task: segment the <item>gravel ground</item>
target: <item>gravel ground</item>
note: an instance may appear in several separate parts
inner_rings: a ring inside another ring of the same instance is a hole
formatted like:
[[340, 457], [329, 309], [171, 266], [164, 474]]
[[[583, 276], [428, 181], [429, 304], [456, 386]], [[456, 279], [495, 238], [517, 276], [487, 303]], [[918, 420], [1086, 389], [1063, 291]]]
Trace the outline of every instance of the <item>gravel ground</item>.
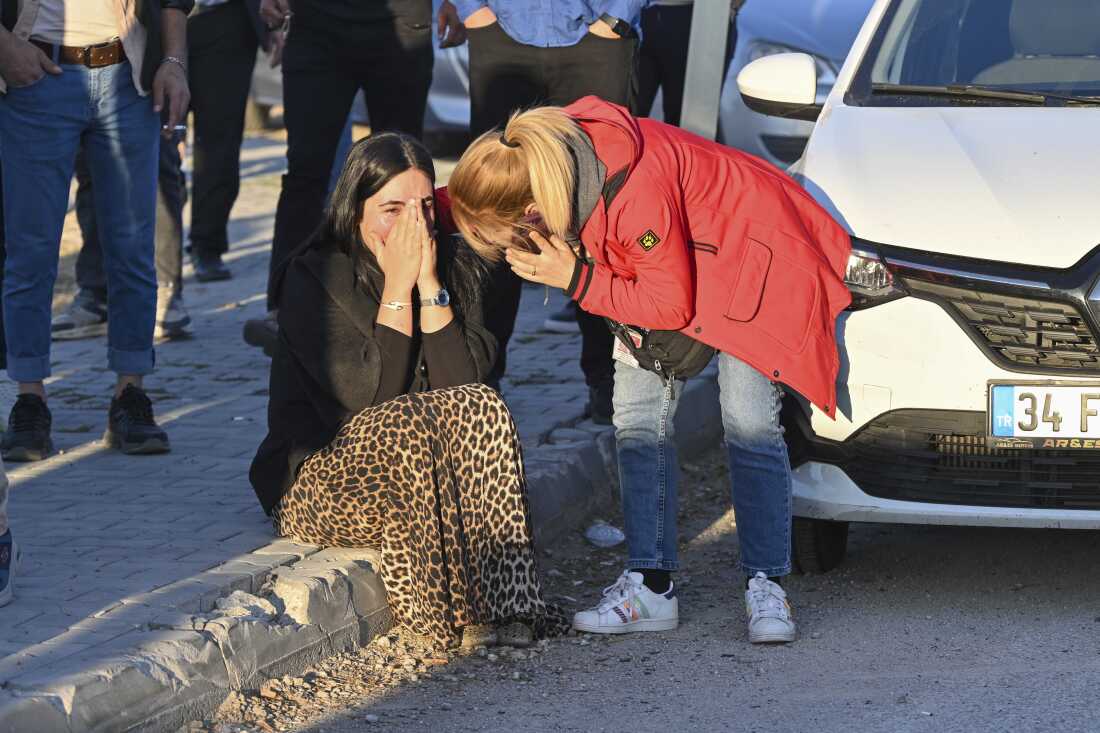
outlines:
[[[395, 635], [351, 655], [330, 659], [303, 678], [271, 682], [263, 691], [232, 696], [214, 721], [193, 724], [194, 731], [300, 731], [334, 733], [368, 730], [499, 731], [676, 731], [680, 730], [797, 731], [1099, 731], [1100, 715], [1095, 689], [1100, 676], [1100, 594], [1096, 591], [1100, 533], [854, 525], [848, 562], [828, 575], [792, 577], [786, 582], [800, 627], [800, 640], [789, 646], [753, 647], [747, 643], [739, 575], [732, 569], [737, 550], [724, 466], [717, 451], [686, 468], [682, 520], [681, 626], [676, 632], [622, 637], [569, 637], [521, 651], [495, 647], [446, 656], [419, 650], [414, 640]], [[596, 550], [576, 534], [543, 554], [549, 594], [570, 607], [593, 602], [620, 570], [621, 550]]]

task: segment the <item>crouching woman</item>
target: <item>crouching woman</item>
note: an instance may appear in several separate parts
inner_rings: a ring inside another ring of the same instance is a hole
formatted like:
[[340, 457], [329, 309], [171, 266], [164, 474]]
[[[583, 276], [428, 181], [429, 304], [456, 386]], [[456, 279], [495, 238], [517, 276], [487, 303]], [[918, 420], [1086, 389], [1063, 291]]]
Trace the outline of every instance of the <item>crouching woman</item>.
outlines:
[[459, 642], [464, 626], [526, 622], [543, 634], [568, 628], [563, 616], [543, 603], [532, 545], [520, 445], [511, 416], [497, 392], [477, 383], [493, 362], [495, 342], [482, 325], [479, 261], [456, 236], [435, 236], [434, 166], [428, 152], [413, 138], [391, 132], [367, 138], [353, 147], [319, 231], [289, 257], [274, 275], [280, 339], [271, 365], [269, 431], [252, 464], [250, 480], [279, 535], [323, 546], [379, 548], [382, 573], [396, 622], [447, 647]]

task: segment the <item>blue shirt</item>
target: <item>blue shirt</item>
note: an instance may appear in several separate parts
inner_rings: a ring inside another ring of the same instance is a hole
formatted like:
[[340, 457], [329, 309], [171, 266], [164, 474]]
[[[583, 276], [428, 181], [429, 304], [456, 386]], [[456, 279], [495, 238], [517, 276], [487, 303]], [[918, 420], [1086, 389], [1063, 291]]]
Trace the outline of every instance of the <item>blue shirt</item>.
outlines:
[[648, 4], [648, 0], [452, 0], [462, 20], [484, 7], [489, 7], [497, 17], [500, 25], [507, 35], [519, 43], [539, 47], [563, 47], [575, 45], [588, 33], [588, 27], [604, 13], [630, 23], [637, 30], [639, 26], [641, 9]]

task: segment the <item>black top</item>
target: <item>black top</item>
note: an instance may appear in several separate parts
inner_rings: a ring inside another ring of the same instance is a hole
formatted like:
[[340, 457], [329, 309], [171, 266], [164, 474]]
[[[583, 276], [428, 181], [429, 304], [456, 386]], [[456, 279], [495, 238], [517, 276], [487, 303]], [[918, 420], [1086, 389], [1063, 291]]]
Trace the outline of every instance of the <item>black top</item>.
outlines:
[[334, 244], [320, 244], [297, 252], [283, 269], [275, 287], [280, 337], [271, 365], [267, 434], [252, 464], [249, 478], [266, 512], [270, 513], [295, 479], [301, 462], [311, 453], [326, 446], [346, 422], [361, 411], [399, 395], [480, 381], [495, 359], [496, 342], [484, 327], [476, 256], [458, 239], [445, 243], [459, 249], [451, 255], [452, 264], [445, 266], [444, 241], [440, 241], [441, 278], [451, 293], [455, 318], [448, 326], [433, 334], [414, 333], [413, 338], [376, 323], [383, 280], [369, 251], [360, 255], [366, 265], [357, 277], [350, 257]]
[[295, 15], [291, 24], [300, 24], [324, 29], [339, 25], [376, 22], [397, 19], [410, 28], [421, 28], [430, 27], [432, 20], [432, 0], [295, 0], [293, 7]]

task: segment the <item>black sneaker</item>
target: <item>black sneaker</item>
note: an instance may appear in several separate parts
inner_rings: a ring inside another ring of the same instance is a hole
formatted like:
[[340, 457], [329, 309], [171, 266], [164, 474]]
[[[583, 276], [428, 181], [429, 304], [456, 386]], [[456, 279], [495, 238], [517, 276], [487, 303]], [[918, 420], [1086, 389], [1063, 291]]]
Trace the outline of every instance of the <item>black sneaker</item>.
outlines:
[[109, 425], [104, 438], [108, 446], [119, 449], [127, 455], [167, 453], [170, 449], [167, 434], [155, 422], [151, 401], [143, 390], [132, 385], [128, 385], [119, 397], [112, 400], [109, 415]]
[[53, 447], [50, 435], [52, 416], [44, 400], [37, 395], [29, 394], [20, 394], [12, 408], [8, 423], [8, 428], [0, 442], [0, 454], [5, 461], [14, 462], [26, 462], [43, 460], [52, 453]]
[[196, 280], [200, 282], [210, 282], [227, 280], [232, 278], [232, 273], [224, 263], [220, 254], [201, 254], [193, 253], [191, 258]]
[[589, 388], [589, 400], [586, 413], [594, 423], [602, 425], [612, 425], [613, 409], [613, 394], [614, 382], [612, 377], [602, 381], [597, 385]]

